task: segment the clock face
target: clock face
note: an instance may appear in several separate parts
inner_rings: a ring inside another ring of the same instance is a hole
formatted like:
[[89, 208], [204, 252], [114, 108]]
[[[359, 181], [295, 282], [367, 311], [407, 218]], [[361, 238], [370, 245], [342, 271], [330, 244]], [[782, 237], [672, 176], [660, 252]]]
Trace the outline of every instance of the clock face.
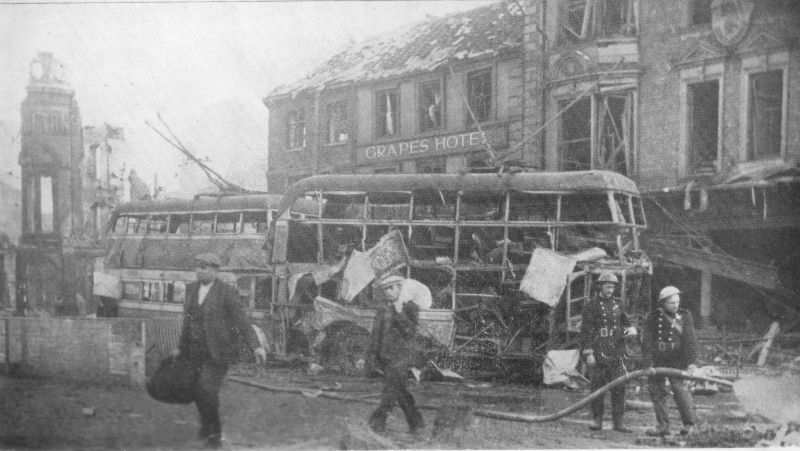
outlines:
[[31, 65], [30, 70], [31, 76], [37, 80], [41, 78], [43, 74], [43, 68], [41, 63], [37, 61]]

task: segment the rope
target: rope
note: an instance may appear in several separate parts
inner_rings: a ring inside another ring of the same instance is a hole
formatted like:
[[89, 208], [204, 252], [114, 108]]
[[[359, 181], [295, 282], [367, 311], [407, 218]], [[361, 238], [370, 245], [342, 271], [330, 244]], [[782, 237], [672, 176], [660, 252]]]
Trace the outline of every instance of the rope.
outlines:
[[[657, 375], [678, 377], [716, 383], [722, 385], [733, 386], [732, 382], [704, 376], [694, 375], [686, 371], [668, 368], [650, 368], [632, 372], [618, 378], [592, 393], [579, 402], [552, 414], [536, 416], [480, 409], [472, 410], [472, 414], [476, 416], [499, 420], [532, 423], [537, 423], [553, 421], [564, 417], [588, 405], [594, 400], [603, 395], [611, 389], [634, 379], [647, 378]], [[308, 395], [310, 390], [297, 388], [277, 387], [236, 377], [229, 377], [228, 380], [267, 391]], [[354, 397], [318, 390], [314, 390], [314, 397], [321, 397], [343, 401], [374, 405], [379, 405], [381, 401]], [[417, 404], [418, 408], [426, 410], [438, 410], [441, 406], [426, 404]]]

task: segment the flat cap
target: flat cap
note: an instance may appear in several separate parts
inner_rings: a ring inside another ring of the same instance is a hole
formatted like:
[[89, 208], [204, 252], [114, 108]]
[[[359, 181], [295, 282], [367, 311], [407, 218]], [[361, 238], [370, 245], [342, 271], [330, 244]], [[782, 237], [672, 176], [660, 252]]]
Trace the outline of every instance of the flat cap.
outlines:
[[377, 282], [376, 287], [381, 288], [396, 284], [402, 284], [405, 279], [404, 277], [396, 275], [390, 275]]
[[195, 256], [194, 259], [195, 261], [212, 265], [218, 268], [222, 266], [222, 262], [220, 258], [216, 254], [212, 253], [205, 253]]

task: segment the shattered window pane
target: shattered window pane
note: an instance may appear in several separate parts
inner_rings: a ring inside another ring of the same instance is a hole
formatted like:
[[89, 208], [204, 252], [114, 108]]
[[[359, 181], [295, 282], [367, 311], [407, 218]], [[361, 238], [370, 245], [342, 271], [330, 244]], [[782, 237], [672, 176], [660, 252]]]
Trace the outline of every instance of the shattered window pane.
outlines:
[[326, 261], [339, 261], [345, 256], [349, 256], [353, 250], [362, 250], [361, 242], [363, 234], [361, 225], [345, 225], [323, 224], [323, 259]]
[[[468, 105], [474, 115], [474, 119], [480, 122], [486, 121], [491, 119], [492, 111], [492, 73], [491, 69], [487, 69], [469, 74], [467, 82], [468, 100]], [[467, 120], [468, 125], [473, 123], [473, 119], [469, 114]]]
[[150, 218], [148, 225], [148, 234], [154, 235], [161, 234], [166, 234], [167, 228], [167, 224], [168, 216], [162, 215], [155, 215]]
[[214, 229], [214, 216], [213, 212], [212, 214], [197, 214], [193, 215], [192, 222], [192, 234], [209, 234], [213, 233]]
[[380, 240], [385, 235], [396, 229], [400, 230], [401, 235], [405, 244], [408, 245], [408, 226], [399, 226], [377, 225], [367, 225], [366, 234], [365, 249], [369, 249], [375, 246]]
[[601, 193], [599, 194], [567, 194], [561, 195], [561, 211], [560, 220], [564, 222], [607, 222], [611, 223], [613, 221], [609, 207], [607, 193]]
[[454, 220], [457, 200], [457, 192], [432, 190], [414, 191], [414, 207], [413, 220]]
[[368, 212], [368, 219], [377, 220], [409, 220], [411, 193], [373, 193], [369, 195]]
[[144, 234], [146, 231], [146, 223], [147, 217], [144, 215], [138, 215], [134, 216], [132, 215], [128, 217], [127, 226], [127, 234]]
[[400, 110], [399, 99], [399, 93], [396, 89], [391, 91], [384, 91], [376, 93], [376, 129], [378, 137], [398, 135], [400, 131], [399, 114]]
[[441, 126], [441, 112], [442, 100], [441, 89], [439, 81], [427, 83], [420, 85], [419, 114], [420, 122], [419, 126], [421, 132], [439, 129]]
[[239, 232], [239, 223], [240, 213], [217, 213], [216, 233], [227, 234], [233, 234]]
[[308, 224], [295, 220], [288, 220], [288, 236], [286, 261], [292, 263], [317, 263], [318, 258], [318, 247], [317, 224]]
[[555, 222], [557, 218], [558, 195], [554, 194], [547, 194], [523, 192], [511, 192], [509, 221], [551, 222]]
[[460, 231], [459, 254], [459, 261], [466, 260], [482, 263], [493, 264], [503, 264], [503, 251], [504, 230], [503, 226], [486, 226], [476, 227], [463, 226]]
[[170, 216], [169, 231], [170, 234], [189, 234], [190, 214], [176, 214]]
[[114, 224], [112, 229], [112, 233], [125, 233], [126, 227], [126, 223], [127, 217], [125, 216], [118, 216]]
[[[453, 263], [455, 255], [455, 228], [443, 226], [413, 226], [411, 232], [411, 236], [406, 243], [411, 258], [416, 260], [429, 261], [436, 261], [438, 257], [445, 263]], [[408, 236], [404, 235], [404, 239]]]
[[326, 219], [348, 219], [352, 220], [364, 218], [365, 198], [365, 194], [360, 193], [356, 194], [325, 194], [325, 203], [322, 217]]
[[267, 232], [268, 228], [267, 214], [266, 210], [261, 212], [243, 212], [243, 233], [250, 234], [263, 234]]
[[346, 100], [330, 104], [327, 106], [328, 121], [328, 143], [338, 143], [347, 141], [348, 137], [347, 104]]
[[751, 75], [749, 79], [749, 87], [748, 154], [750, 159], [757, 159], [781, 155], [781, 141], [783, 98], [783, 70], [775, 70]]
[[634, 0], [565, 0], [560, 3], [560, 32], [558, 38], [560, 44], [577, 43], [587, 39], [635, 36], [637, 33]]
[[501, 193], [469, 192], [464, 192], [461, 198], [460, 219], [463, 221], [500, 221], [504, 220], [505, 195]]
[[630, 196], [625, 194], [615, 193], [614, 197], [617, 210], [617, 214], [621, 221], [627, 224], [634, 224], [633, 218], [631, 218], [630, 209]]
[[641, 198], [637, 197], [632, 197], [633, 206], [635, 219], [637, 225], [646, 225], [646, 220], [642, 204]]

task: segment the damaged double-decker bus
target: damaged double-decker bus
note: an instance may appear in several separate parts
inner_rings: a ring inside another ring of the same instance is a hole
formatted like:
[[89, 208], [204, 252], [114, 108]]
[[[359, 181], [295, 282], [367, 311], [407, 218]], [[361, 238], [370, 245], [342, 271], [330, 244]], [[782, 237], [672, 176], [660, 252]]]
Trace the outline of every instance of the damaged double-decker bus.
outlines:
[[[424, 283], [432, 292], [433, 305], [420, 313], [420, 331], [447, 350], [442, 355], [446, 365], [469, 373], [507, 371], [518, 373], [540, 365], [547, 350], [574, 346], [581, 323], [581, 311], [599, 274], [610, 272], [620, 277], [620, 296], [627, 309], [649, 309], [650, 261], [641, 248], [640, 233], [647, 225], [636, 183], [617, 173], [600, 171], [550, 173], [352, 175], [327, 175], [308, 177], [292, 185], [285, 194], [267, 241], [275, 287], [288, 297], [276, 299], [275, 309], [285, 309], [283, 327], [302, 330], [310, 345], [331, 365], [350, 369], [363, 353], [375, 311], [370, 284], [351, 300], [344, 300], [342, 288], [347, 260], [353, 251], [368, 252], [392, 234], [401, 236], [407, 258], [402, 267], [405, 276]], [[297, 217], [301, 205], [312, 200], [318, 207], [316, 214]], [[315, 287], [311, 290], [296, 283], [305, 274]], [[307, 296], [290, 296], [295, 290], [306, 290]]]
[[[282, 196], [265, 194], [243, 195], [206, 195], [188, 199], [173, 199], [129, 202], [113, 209], [102, 237], [106, 250], [105, 258], [95, 275], [95, 294], [107, 293], [109, 298], [118, 300], [117, 308], [120, 316], [179, 318], [183, 308], [186, 283], [196, 280], [194, 256], [212, 251], [224, 262], [217, 277], [237, 287], [242, 303], [256, 322], [269, 323], [270, 302], [277, 296], [274, 290], [270, 264], [262, 247], [270, 223], [275, 216]], [[302, 220], [319, 212], [315, 202], [299, 200], [291, 215], [292, 219]], [[104, 279], [109, 286], [104, 287], [99, 279]]]

